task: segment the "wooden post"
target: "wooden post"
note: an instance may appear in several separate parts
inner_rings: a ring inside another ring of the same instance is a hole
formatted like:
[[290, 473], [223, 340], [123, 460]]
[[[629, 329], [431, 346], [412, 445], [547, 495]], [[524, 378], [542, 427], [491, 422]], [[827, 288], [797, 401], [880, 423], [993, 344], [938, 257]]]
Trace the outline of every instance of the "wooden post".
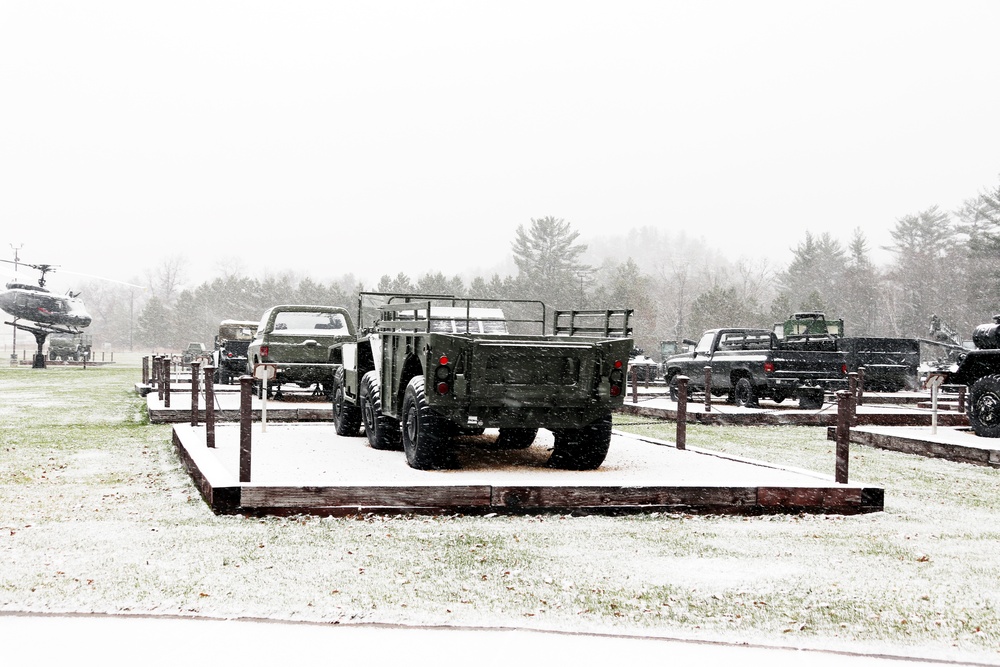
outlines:
[[209, 448], [215, 448], [215, 416], [213, 375], [215, 370], [213, 366], [209, 365], [204, 368], [205, 377], [206, 409], [205, 413], [206, 435], [206, 446]]
[[849, 453], [850, 431], [850, 419], [853, 409], [852, 405], [854, 398], [850, 392], [841, 390], [836, 393], [838, 400], [838, 407], [836, 433], [836, 448], [835, 481], [844, 484], [848, 483], [849, 475]]
[[[849, 391], [853, 397], [859, 397], [860, 373], [853, 372], [848, 374], [848, 379]], [[851, 403], [852, 410], [850, 416], [850, 423], [852, 426], [856, 424], [856, 406], [860, 401], [856, 398]]]
[[161, 373], [162, 365], [161, 357], [157, 356], [154, 356], [152, 361], [153, 377], [153, 381], [156, 386], [158, 399], [161, 401], [163, 400], [163, 394], [162, 377]]
[[966, 385], [960, 385], [958, 389], [958, 411], [960, 414], [964, 414], [966, 409], [965, 402], [966, 404]]
[[630, 371], [631, 379], [632, 401], [633, 404], [637, 403], [637, 371], [635, 366], [633, 366]]
[[165, 364], [164, 375], [163, 398], [165, 408], [170, 408], [171, 381], [171, 372], [170, 363]]
[[706, 413], [711, 411], [712, 384], [711, 386], [712, 378], [712, 373], [711, 366], [704, 366], [705, 382], [705, 394], [704, 405]]
[[858, 382], [856, 396], [856, 405], [863, 405], [864, 384], [865, 370], [863, 366], [857, 370]]
[[240, 442], [239, 475], [241, 483], [251, 482], [251, 432], [252, 410], [253, 378], [245, 375], [240, 377]]
[[191, 426], [198, 426], [199, 408], [199, 377], [200, 363], [194, 360], [191, 365]]
[[688, 387], [689, 377], [681, 375], [677, 377], [678, 388], [677, 411], [676, 442], [676, 448], [680, 450], [686, 449], [686, 427], [687, 411]]
[[142, 356], [142, 385], [149, 385], [149, 356]]

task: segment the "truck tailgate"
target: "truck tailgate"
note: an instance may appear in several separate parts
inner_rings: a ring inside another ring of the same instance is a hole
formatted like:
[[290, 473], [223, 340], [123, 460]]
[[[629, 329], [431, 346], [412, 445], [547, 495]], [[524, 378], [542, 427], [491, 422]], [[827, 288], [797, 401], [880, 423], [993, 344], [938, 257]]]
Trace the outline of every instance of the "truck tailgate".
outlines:
[[578, 404], [590, 402], [594, 387], [598, 349], [594, 344], [567, 340], [549, 343], [508, 341], [476, 341], [473, 350], [473, 375], [468, 379], [474, 396], [502, 404], [511, 400], [533, 405]]

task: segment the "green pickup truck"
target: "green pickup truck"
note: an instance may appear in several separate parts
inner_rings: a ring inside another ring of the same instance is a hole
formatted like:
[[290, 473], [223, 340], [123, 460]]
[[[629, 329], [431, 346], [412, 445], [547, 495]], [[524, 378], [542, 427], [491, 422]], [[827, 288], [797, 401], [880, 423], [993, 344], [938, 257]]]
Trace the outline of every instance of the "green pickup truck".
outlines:
[[663, 362], [671, 397], [676, 401], [678, 377], [689, 376], [689, 388], [705, 391], [705, 368], [711, 371], [711, 394], [716, 395], [728, 394], [730, 401], [741, 407], [756, 407], [760, 398], [768, 398], [778, 402], [796, 396], [802, 409], [820, 409], [823, 404], [824, 390], [846, 388], [847, 364], [845, 353], [834, 350], [805, 350], [784, 348], [771, 331], [764, 329], [723, 328], [706, 331], [698, 341], [685, 341], [695, 346], [690, 352], [670, 357]]
[[276, 377], [268, 382], [268, 395], [281, 399], [281, 384], [294, 384], [304, 388], [316, 385], [317, 389], [331, 393], [334, 368], [329, 362], [330, 347], [336, 343], [356, 339], [355, 327], [347, 310], [340, 307], [316, 305], [278, 305], [269, 309], [263, 314], [253, 339], [247, 347], [247, 373], [253, 375], [256, 365], [264, 363], [276, 365]]
[[[629, 354], [633, 347], [629, 322], [631, 310], [585, 311], [548, 311], [542, 302], [373, 293], [360, 294], [358, 322], [372, 322], [356, 340], [346, 340], [331, 347], [331, 361], [342, 365], [333, 380], [333, 411], [337, 434], [355, 437], [363, 426], [371, 447], [378, 449], [404, 449], [408, 466], [421, 470], [456, 467], [454, 436], [498, 429], [496, 448], [521, 449], [532, 445], [539, 428], [546, 428], [554, 434], [554, 447], [547, 464], [552, 467], [580, 470], [599, 468], [610, 446], [612, 410], [623, 403]], [[366, 303], [380, 302], [369, 314], [365, 314]]]

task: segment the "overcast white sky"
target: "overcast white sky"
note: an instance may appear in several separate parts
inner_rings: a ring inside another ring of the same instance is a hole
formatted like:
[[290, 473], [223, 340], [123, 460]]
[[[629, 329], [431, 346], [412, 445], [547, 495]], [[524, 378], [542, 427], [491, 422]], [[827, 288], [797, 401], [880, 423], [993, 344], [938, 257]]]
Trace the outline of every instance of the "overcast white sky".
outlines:
[[185, 254], [191, 279], [206, 279], [237, 257], [247, 273], [295, 269], [322, 280], [352, 271], [370, 283], [383, 274], [492, 270], [508, 257], [516, 226], [546, 215], [567, 219], [585, 239], [645, 225], [706, 236], [730, 256], [766, 254], [781, 265], [808, 231], [829, 231], [846, 243], [853, 227], [864, 227], [874, 247], [885, 244], [896, 218], [937, 204], [948, 211], [1000, 180], [1000, 87], [997, 82], [999, 2], [777, 2], [331, 2], [0, 2], [0, 258], [13, 258], [7, 244], [22, 244], [21, 260], [61, 264], [64, 269], [129, 280], [171, 255]]

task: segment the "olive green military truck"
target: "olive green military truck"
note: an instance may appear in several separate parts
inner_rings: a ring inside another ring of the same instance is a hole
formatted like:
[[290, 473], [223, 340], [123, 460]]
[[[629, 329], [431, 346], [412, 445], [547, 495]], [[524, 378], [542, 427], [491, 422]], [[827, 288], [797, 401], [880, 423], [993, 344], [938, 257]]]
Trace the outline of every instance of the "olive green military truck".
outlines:
[[315, 392], [330, 393], [334, 369], [328, 362], [331, 346], [343, 340], [355, 340], [355, 328], [347, 309], [334, 306], [285, 304], [272, 307], [265, 311], [246, 350], [247, 374], [253, 375], [258, 364], [273, 364], [276, 368], [276, 375], [267, 385], [267, 395], [282, 399], [282, 384], [293, 384], [305, 389], [316, 384]]
[[610, 445], [612, 410], [622, 404], [626, 385], [626, 370], [632, 346], [629, 310], [587, 311], [549, 311], [540, 301], [507, 301], [440, 296], [363, 293], [359, 297], [358, 322], [370, 322], [355, 340], [331, 345], [331, 363], [341, 364], [333, 379], [333, 416], [338, 435], [357, 436], [363, 427], [371, 447], [378, 449], [404, 449], [408, 465], [419, 470], [457, 467], [453, 436], [499, 429], [494, 447], [510, 449], [528, 448], [542, 427], [554, 434], [554, 448], [547, 464], [552, 467], [578, 470], [595, 469], [603, 463]]
[[92, 338], [91, 334], [82, 334], [59, 333], [49, 336], [49, 346], [48, 350], [49, 360], [80, 361], [86, 361], [91, 358]]

